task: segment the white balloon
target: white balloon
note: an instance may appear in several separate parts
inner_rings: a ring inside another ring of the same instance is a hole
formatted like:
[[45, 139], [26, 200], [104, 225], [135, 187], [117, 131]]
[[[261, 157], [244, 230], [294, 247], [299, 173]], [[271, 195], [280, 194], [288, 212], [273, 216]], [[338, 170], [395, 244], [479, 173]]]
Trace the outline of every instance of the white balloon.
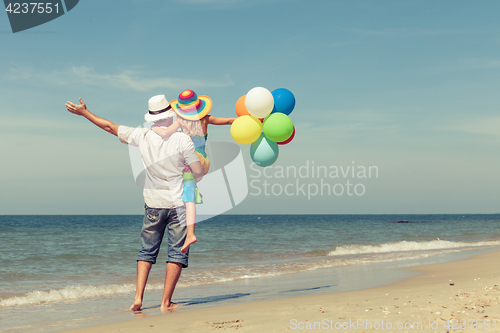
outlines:
[[264, 118], [269, 115], [272, 111], [274, 106], [274, 99], [271, 92], [265, 88], [261, 87], [255, 87], [249, 91], [246, 95], [245, 100], [245, 106], [248, 112], [253, 116], [259, 118]]

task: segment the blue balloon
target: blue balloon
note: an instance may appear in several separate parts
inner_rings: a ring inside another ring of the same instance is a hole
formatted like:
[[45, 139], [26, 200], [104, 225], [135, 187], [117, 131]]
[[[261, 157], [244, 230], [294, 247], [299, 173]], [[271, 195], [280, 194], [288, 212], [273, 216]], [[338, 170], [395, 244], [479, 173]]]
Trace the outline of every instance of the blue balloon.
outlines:
[[277, 159], [279, 154], [279, 148], [277, 143], [268, 139], [262, 132], [260, 136], [256, 141], [251, 144], [250, 149], [250, 155], [252, 159], [258, 166], [265, 167], [272, 165]]
[[279, 112], [288, 115], [293, 111], [295, 104], [295, 98], [293, 94], [288, 89], [280, 88], [273, 91], [272, 90], [272, 94], [274, 99], [274, 107], [271, 113]]

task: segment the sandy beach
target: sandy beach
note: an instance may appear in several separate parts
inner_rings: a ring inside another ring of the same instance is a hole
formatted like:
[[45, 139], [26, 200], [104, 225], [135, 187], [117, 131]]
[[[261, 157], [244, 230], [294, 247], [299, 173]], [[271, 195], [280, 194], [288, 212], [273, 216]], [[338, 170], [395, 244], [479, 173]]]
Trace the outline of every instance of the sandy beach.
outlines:
[[207, 308], [161, 314], [124, 322], [67, 331], [75, 333], [80, 332], [100, 333], [117, 332], [205, 332], [218, 331], [259, 332], [318, 331], [357, 332], [461, 332], [475, 331], [500, 332], [500, 265], [500, 252], [492, 252], [474, 256], [468, 259], [453, 262], [408, 268], [420, 274], [392, 284], [370, 289], [330, 294]]

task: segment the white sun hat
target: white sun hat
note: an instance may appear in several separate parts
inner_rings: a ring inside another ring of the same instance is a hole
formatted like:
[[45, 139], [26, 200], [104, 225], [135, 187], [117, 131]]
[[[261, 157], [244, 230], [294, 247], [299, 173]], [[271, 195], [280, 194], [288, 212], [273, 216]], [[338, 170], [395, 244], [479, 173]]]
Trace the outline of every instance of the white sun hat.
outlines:
[[167, 119], [171, 117], [174, 117], [175, 113], [171, 109], [170, 103], [169, 102], [164, 95], [157, 95], [149, 98], [148, 104], [149, 112], [145, 114], [145, 120], [148, 122], [156, 122], [160, 120]]

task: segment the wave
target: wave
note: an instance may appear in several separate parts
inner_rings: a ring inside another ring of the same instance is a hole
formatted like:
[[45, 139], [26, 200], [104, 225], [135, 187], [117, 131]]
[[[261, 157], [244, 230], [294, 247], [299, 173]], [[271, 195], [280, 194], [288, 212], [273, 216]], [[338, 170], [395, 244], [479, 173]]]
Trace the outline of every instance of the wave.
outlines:
[[437, 239], [438, 240], [415, 242], [417, 241], [403, 241], [392, 243], [385, 243], [370, 245], [344, 245], [338, 246], [327, 254], [329, 256], [337, 256], [363, 254], [397, 252], [417, 251], [436, 250], [440, 250], [461, 248], [470, 247], [495, 246], [500, 245], [500, 241], [461, 242], [456, 242]]
[[[29, 292], [21, 296], [17, 296], [4, 299], [0, 299], [0, 307], [6, 307], [24, 305], [37, 305], [45, 303], [71, 300], [75, 300], [87, 298], [92, 298], [117, 294], [135, 292], [135, 284], [127, 284], [121, 285], [111, 284], [113, 285], [87, 286], [71, 286], [61, 289], [55, 289], [47, 291], [41, 291], [37, 290]], [[159, 288], [158, 286], [152, 285], [148, 285], [146, 290]], [[159, 289], [163, 288], [162, 284]]]

